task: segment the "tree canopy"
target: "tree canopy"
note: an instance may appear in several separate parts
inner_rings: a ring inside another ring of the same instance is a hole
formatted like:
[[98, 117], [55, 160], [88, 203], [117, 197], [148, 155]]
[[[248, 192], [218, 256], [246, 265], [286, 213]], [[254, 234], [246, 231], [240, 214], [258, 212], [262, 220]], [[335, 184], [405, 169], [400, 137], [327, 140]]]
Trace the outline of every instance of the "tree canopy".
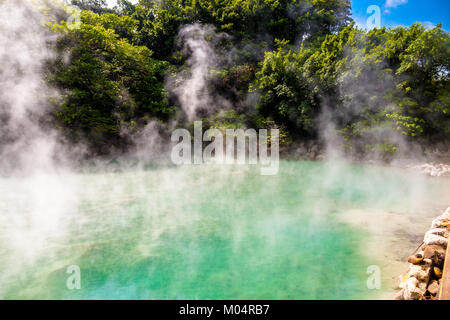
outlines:
[[[82, 11], [80, 29], [70, 29], [64, 20], [53, 25], [53, 30], [61, 34], [57, 47], [60, 56], [52, 63], [49, 79], [65, 93], [55, 110], [58, 126], [76, 139], [86, 138], [92, 146], [101, 150], [104, 145], [126, 146], [128, 142], [123, 133], [137, 130], [153, 119], [166, 122], [177, 115], [181, 107], [165, 90], [165, 80], [169, 74], [189, 69], [177, 42], [178, 33], [183, 26], [193, 24], [213, 27], [215, 34], [227, 34], [220, 43], [209, 40], [218, 56], [227, 57], [226, 62], [213, 67], [210, 87], [232, 102], [232, 110], [224, 110], [231, 118], [222, 121], [240, 123], [256, 127], [275, 126], [283, 129], [286, 135], [294, 139], [316, 139], [321, 133], [320, 117], [325, 111], [333, 118], [336, 132], [342, 137], [349, 148], [364, 152], [379, 145], [390, 152], [396, 148], [388, 136], [380, 134], [380, 127], [389, 128], [411, 140], [424, 140], [448, 139], [450, 135], [449, 63], [450, 59], [450, 37], [440, 24], [430, 30], [418, 23], [408, 27], [382, 28], [369, 31], [358, 29], [352, 21], [350, 0], [141, 0], [136, 5], [126, 0], [120, 0], [115, 8], [108, 8], [103, 0], [72, 0]], [[209, 121], [219, 127], [222, 117], [219, 112]]]

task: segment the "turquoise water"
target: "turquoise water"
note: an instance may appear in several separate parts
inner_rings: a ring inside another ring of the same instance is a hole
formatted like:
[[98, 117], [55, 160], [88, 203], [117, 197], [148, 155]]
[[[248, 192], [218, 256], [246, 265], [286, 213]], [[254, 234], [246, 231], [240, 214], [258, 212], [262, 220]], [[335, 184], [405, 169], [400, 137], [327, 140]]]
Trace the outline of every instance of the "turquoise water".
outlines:
[[[370, 250], [381, 238], [393, 240], [392, 256], [406, 254], [414, 249], [414, 242], [436, 214], [433, 210], [450, 190], [448, 180], [431, 180], [394, 169], [337, 164], [283, 161], [277, 176], [260, 176], [258, 168], [200, 166], [119, 171], [113, 173], [65, 174], [0, 180], [0, 299], [41, 299], [363, 299], [382, 298], [393, 290], [393, 278], [398, 271], [386, 262], [386, 253]], [[382, 287], [378, 290], [368, 290], [366, 269], [371, 265], [379, 265], [383, 273]], [[66, 284], [68, 277], [67, 266], [78, 265], [81, 272], [81, 290], [69, 290]], [[398, 218], [399, 228], [392, 228], [377, 220], [381, 215], [390, 214]], [[376, 225], [376, 232], [366, 227]]]

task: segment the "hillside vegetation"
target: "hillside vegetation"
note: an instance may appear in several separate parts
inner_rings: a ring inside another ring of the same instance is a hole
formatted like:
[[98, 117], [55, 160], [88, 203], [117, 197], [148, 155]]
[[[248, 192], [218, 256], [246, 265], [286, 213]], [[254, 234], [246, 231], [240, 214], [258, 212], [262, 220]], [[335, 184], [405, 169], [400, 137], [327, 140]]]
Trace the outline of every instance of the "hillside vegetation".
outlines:
[[167, 123], [175, 119], [178, 126], [189, 126], [190, 119], [183, 116], [180, 99], [167, 85], [168, 78], [188, 76], [192, 65], [188, 64], [190, 52], [185, 50], [178, 35], [184, 26], [195, 25], [206, 32], [201, 35], [218, 57], [206, 74], [207, 94], [215, 96], [211, 101], [228, 101], [215, 109], [198, 110], [198, 118], [203, 118], [210, 126], [221, 128], [244, 126], [254, 128], [280, 128], [284, 143], [288, 145], [296, 141], [321, 139], [328, 126], [342, 139], [342, 147], [362, 154], [376, 150], [392, 154], [398, 149], [398, 138], [393, 139], [393, 132], [407, 141], [432, 142], [447, 140], [450, 136], [450, 89], [449, 85], [450, 37], [440, 24], [430, 30], [418, 23], [408, 27], [384, 28], [367, 31], [358, 29], [352, 20], [350, 0], [141, 0], [136, 6], [125, 0], [112, 10], [99, 0], [75, 0], [74, 4], [82, 9], [80, 28], [71, 28], [67, 23], [67, 13], [62, 13], [62, 18], [50, 27], [60, 35], [57, 45], [59, 56], [49, 67], [49, 81], [63, 92], [63, 98], [57, 101], [54, 114], [57, 127], [72, 139], [83, 140], [97, 153], [108, 153], [106, 145], [124, 149], [133, 143], [130, 137], [152, 121]]

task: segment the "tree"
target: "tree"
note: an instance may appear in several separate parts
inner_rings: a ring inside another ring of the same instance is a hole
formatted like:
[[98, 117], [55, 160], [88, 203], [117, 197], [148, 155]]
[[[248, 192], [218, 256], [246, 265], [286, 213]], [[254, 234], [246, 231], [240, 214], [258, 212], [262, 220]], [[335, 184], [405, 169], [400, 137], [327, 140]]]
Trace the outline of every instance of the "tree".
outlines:
[[258, 113], [275, 121], [277, 124], [286, 126], [295, 135], [313, 133], [313, 120], [318, 111], [319, 102], [310, 89], [310, 81], [305, 77], [304, 66], [310, 55], [310, 51], [302, 49], [296, 53], [291, 50], [286, 48], [287, 42], [282, 42], [277, 50], [266, 53], [264, 61], [261, 65], [261, 69], [257, 74], [256, 85], [261, 94], [260, 101], [258, 105]]
[[113, 12], [110, 8], [109, 10], [106, 0], [71, 0], [71, 4], [76, 6], [82, 10], [88, 10], [98, 14], [103, 13], [109, 13]]
[[335, 0], [331, 1], [317, 0], [181, 0], [166, 0], [160, 1], [144, 0], [136, 7], [135, 18], [141, 22], [139, 30], [141, 37], [140, 45], [145, 45], [154, 51], [157, 58], [165, 59], [173, 53], [175, 39], [181, 25], [195, 23], [214, 25], [218, 32], [225, 32], [233, 37], [235, 43], [260, 41], [267, 42], [269, 48], [273, 47], [275, 39], [286, 40], [292, 43], [304, 41], [306, 39], [320, 41], [325, 35], [339, 30], [350, 22], [350, 2], [346, 0]]
[[[108, 15], [99, 16], [87, 11], [83, 11], [81, 28], [69, 31], [65, 23], [54, 26], [54, 30], [63, 33], [58, 42], [60, 57], [52, 66], [52, 82], [64, 92], [64, 99], [55, 112], [56, 117], [61, 127], [74, 139], [84, 139], [98, 152], [108, 152], [108, 145], [123, 147], [129, 143], [124, 132], [132, 132], [152, 118], [167, 119], [173, 110], [166, 103], [163, 80], [166, 63], [157, 61], [151, 58], [151, 51], [145, 47], [133, 46], [126, 38], [120, 38], [113, 28], [118, 28], [128, 34], [130, 25], [135, 25], [127, 18], [112, 18]], [[70, 52], [70, 57], [65, 56]]]

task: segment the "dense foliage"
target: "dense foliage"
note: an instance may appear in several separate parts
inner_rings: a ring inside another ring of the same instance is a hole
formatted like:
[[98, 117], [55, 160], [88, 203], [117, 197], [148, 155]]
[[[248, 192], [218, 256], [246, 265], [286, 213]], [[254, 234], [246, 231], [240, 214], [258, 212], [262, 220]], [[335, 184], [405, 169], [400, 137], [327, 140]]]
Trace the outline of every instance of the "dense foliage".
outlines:
[[136, 26], [136, 21], [126, 16], [119, 17], [109, 13], [100, 15], [87, 11], [82, 11], [82, 22], [79, 29], [69, 30], [65, 24], [55, 27], [55, 31], [63, 33], [58, 42], [60, 57], [52, 66], [53, 75], [52, 80], [64, 92], [63, 101], [56, 112], [62, 128], [67, 131], [74, 139], [86, 138], [91, 144], [107, 151], [109, 145], [119, 146], [128, 141], [122, 141], [123, 133], [134, 129], [139, 123], [144, 124], [153, 117], [167, 120], [171, 112], [165, 97], [163, 80], [167, 63], [152, 59], [150, 49], [130, 44], [126, 37], [132, 37]]
[[105, 146], [127, 146], [126, 134], [142, 127], [152, 119], [167, 121], [179, 114], [180, 106], [165, 91], [165, 76], [186, 67], [186, 59], [180, 51], [177, 35], [182, 26], [194, 23], [213, 26], [216, 34], [226, 34], [225, 40], [214, 44], [217, 55], [228, 59], [214, 70], [215, 76], [211, 86], [232, 102], [233, 109], [215, 114], [207, 121], [217, 127], [242, 125], [282, 128], [287, 142], [297, 139], [317, 139], [324, 128], [323, 119], [333, 119], [333, 129], [342, 137], [346, 147], [363, 153], [379, 147], [387, 152], [394, 152], [396, 147], [388, 132], [396, 131], [410, 140], [431, 141], [450, 138], [450, 89], [449, 85], [450, 35], [439, 25], [430, 30], [417, 23], [409, 27], [385, 28], [366, 31], [356, 28], [351, 19], [350, 0], [142, 0], [136, 6], [125, 0], [120, 0], [114, 9], [107, 8], [102, 0], [73, 0], [83, 10], [81, 28], [72, 29], [63, 21], [53, 26], [53, 30], [62, 34], [58, 41], [59, 59], [52, 64], [50, 80], [66, 93], [55, 112], [60, 127], [75, 139], [85, 138], [97, 150], [106, 150]]
[[[442, 30], [441, 25], [427, 31], [421, 24], [415, 24], [408, 28], [399, 27], [394, 29], [377, 29], [367, 32], [356, 29], [352, 23], [336, 34], [329, 34], [318, 48], [303, 46], [299, 49], [280, 48], [267, 53], [257, 76], [257, 84], [261, 90], [260, 111], [281, 123], [287, 124], [295, 132], [316, 132], [317, 126], [314, 122], [318, 115], [326, 112], [330, 113], [338, 129], [351, 148], [359, 148], [359, 152], [370, 151], [377, 143], [385, 147], [393, 130], [411, 138], [447, 139], [450, 135], [449, 66], [450, 50], [450, 38], [448, 32]], [[392, 130], [379, 130], [383, 127], [390, 127]]]

